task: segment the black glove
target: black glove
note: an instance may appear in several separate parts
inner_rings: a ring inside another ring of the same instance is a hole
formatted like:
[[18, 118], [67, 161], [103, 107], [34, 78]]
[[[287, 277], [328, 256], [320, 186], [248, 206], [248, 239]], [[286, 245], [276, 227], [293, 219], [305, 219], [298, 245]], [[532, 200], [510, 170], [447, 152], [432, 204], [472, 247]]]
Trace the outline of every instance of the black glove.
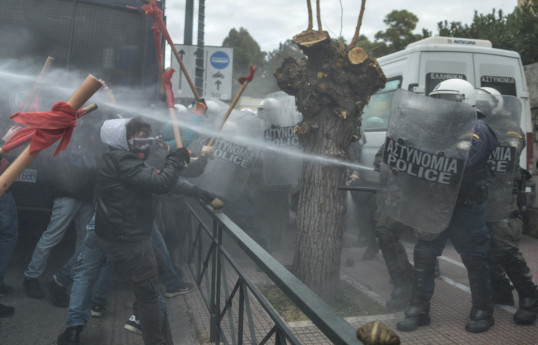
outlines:
[[190, 155], [187, 149], [183, 147], [182, 148], [176, 149], [176, 150], [169, 153], [169, 156], [172, 156], [177, 159], [181, 162], [189, 163], [190, 161]]

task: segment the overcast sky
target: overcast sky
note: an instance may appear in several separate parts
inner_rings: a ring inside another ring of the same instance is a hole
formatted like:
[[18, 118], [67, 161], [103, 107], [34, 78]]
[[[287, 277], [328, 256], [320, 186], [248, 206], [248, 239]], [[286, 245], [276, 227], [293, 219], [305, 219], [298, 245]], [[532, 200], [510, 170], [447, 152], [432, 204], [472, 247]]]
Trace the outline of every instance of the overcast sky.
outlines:
[[[280, 43], [307, 29], [307, 6], [305, 0], [206, 0], [205, 35], [205, 45], [220, 46], [231, 29], [244, 27], [260, 45], [262, 51], [268, 52], [277, 48]], [[390, 11], [405, 9], [415, 14], [419, 19], [415, 33], [421, 33], [421, 29], [425, 28], [437, 35], [437, 22], [445, 20], [452, 21], [459, 21], [465, 24], [470, 24], [475, 10], [484, 14], [491, 13], [492, 9], [501, 9], [506, 13], [511, 13], [517, 4], [517, 0], [405, 0], [367, 0], [361, 31], [372, 41], [375, 33], [386, 28], [383, 20]], [[331, 37], [343, 36], [348, 42], [352, 39], [357, 22], [361, 0], [321, 0], [321, 17], [323, 29], [328, 31]], [[175, 43], [183, 44], [184, 32], [184, 18], [185, 0], [166, 0], [167, 27]], [[194, 1], [195, 13], [193, 42], [196, 43], [198, 1]], [[314, 23], [315, 21], [315, 0], [312, 0]]]

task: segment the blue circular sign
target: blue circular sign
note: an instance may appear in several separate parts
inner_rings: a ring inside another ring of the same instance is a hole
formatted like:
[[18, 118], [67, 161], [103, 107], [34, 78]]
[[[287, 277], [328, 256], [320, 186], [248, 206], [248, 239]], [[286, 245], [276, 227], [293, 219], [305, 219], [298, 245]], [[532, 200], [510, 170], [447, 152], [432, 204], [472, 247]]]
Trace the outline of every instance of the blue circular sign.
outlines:
[[229, 64], [230, 63], [230, 59], [228, 55], [225, 52], [221, 51], [216, 51], [216, 52], [212, 54], [210, 58], [210, 62], [213, 67], [217, 69], [222, 69], [226, 68]]

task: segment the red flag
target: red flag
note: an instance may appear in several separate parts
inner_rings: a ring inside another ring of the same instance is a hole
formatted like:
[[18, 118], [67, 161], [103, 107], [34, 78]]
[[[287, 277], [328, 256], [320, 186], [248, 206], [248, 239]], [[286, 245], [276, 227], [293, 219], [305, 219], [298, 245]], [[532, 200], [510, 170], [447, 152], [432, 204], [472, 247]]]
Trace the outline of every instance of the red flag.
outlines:
[[162, 77], [163, 83], [165, 89], [168, 106], [170, 108], [175, 108], [174, 101], [174, 95], [172, 89], [171, 77], [175, 71], [173, 68], [169, 68], [169, 69], [162, 73]]
[[54, 156], [67, 147], [77, 120], [77, 111], [66, 102], [59, 101], [53, 106], [49, 112], [16, 113], [10, 116], [12, 120], [27, 127], [18, 131], [2, 146], [2, 150], [6, 152], [26, 142], [31, 140], [30, 149], [30, 153], [42, 150], [54, 144], [61, 137], [61, 141], [56, 150]]
[[248, 82], [252, 81], [254, 75], [255, 69], [253, 65], [251, 63], [250, 68], [250, 73], [246, 76], [241, 76], [238, 80], [240, 84], [245, 84], [243, 83]]
[[145, 15], [152, 18], [155, 26], [163, 35], [170, 45], [173, 46], [173, 42], [164, 23], [162, 16], [162, 11], [156, 5], [156, 0], [152, 0], [149, 4], [141, 6], [141, 9], [145, 11]]

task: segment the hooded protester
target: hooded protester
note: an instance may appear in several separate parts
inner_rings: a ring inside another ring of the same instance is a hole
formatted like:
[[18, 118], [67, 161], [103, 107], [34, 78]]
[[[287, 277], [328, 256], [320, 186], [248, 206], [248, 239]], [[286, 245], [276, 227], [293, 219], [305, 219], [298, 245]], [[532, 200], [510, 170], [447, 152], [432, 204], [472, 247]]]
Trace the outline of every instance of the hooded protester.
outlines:
[[[116, 267], [128, 275], [132, 284], [138, 308], [145, 345], [159, 345], [164, 343], [164, 337], [162, 333], [163, 317], [157, 262], [151, 237], [153, 220], [152, 193], [167, 193], [175, 185], [181, 170], [185, 168], [190, 159], [188, 151], [182, 147], [169, 153], [161, 170], [154, 169], [146, 165], [144, 161], [148, 156], [153, 140], [150, 136], [152, 125], [137, 117], [132, 119], [117, 119], [105, 121], [101, 129], [101, 141], [109, 146], [109, 150], [103, 154], [99, 163], [96, 184], [96, 225], [95, 230], [100, 246], [109, 261], [116, 263]], [[76, 326], [70, 332], [77, 338], [83, 326]]]

